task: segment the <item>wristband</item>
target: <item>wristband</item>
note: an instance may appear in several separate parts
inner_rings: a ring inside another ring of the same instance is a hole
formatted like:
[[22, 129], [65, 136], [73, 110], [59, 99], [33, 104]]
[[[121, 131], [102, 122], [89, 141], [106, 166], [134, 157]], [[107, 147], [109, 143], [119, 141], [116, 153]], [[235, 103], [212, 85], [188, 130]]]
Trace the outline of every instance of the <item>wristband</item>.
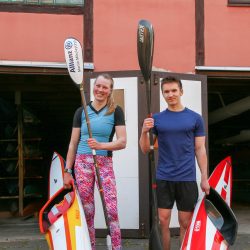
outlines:
[[69, 168], [65, 168], [64, 171], [66, 173], [72, 174], [72, 169]]

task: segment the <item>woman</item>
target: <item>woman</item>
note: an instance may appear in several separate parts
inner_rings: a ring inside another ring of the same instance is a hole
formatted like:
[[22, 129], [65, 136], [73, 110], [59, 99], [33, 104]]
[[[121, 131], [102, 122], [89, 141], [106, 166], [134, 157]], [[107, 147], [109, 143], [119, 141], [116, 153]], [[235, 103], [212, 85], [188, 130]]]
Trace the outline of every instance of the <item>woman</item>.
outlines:
[[[117, 203], [117, 196], [115, 178], [113, 170], [112, 157], [112, 151], [125, 148], [126, 144], [126, 131], [123, 111], [119, 106], [114, 104], [113, 94], [113, 80], [109, 74], [101, 74], [96, 79], [93, 91], [94, 97], [94, 101], [89, 103], [87, 107], [92, 133], [92, 138], [89, 138], [83, 107], [77, 109], [74, 116], [72, 133], [66, 160], [66, 168], [64, 176], [64, 182], [65, 188], [70, 188], [70, 184], [72, 180], [72, 170], [73, 166], [78, 189], [83, 205], [89, 231], [92, 249], [95, 250], [95, 240], [94, 217], [95, 212], [94, 197], [94, 185], [96, 180], [95, 173], [95, 168], [91, 149], [96, 149], [97, 161], [102, 182], [104, 198], [107, 210], [112, 245], [112, 249], [117, 250], [121, 250], [121, 235], [118, 218]], [[117, 140], [112, 141], [115, 132]]]

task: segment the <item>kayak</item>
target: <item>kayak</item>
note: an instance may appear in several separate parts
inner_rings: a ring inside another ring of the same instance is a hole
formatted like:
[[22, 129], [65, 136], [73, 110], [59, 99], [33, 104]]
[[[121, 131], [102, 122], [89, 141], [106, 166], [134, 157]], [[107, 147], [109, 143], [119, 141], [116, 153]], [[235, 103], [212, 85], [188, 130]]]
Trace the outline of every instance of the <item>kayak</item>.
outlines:
[[71, 189], [64, 189], [63, 182], [63, 177], [65, 162], [63, 158], [58, 153], [54, 152], [50, 168], [49, 183], [49, 199], [39, 212], [39, 225], [41, 233], [43, 233], [51, 250], [92, 250], [86, 221], [81, 201], [75, 184], [73, 182]]
[[181, 246], [181, 250], [224, 250], [229, 249], [229, 246], [234, 244], [237, 235], [238, 223], [236, 218], [231, 208], [232, 186], [232, 168], [231, 157], [227, 157], [219, 163], [209, 178], [210, 190], [209, 195], [201, 194], [195, 207], [190, 224], [186, 232]]

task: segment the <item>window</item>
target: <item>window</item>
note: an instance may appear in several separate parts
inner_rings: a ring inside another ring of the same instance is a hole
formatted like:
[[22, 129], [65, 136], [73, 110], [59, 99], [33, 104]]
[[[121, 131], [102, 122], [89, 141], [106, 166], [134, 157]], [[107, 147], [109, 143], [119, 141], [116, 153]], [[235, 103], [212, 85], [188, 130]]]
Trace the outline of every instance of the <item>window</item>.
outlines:
[[228, 5], [231, 6], [250, 6], [250, 0], [228, 0]]

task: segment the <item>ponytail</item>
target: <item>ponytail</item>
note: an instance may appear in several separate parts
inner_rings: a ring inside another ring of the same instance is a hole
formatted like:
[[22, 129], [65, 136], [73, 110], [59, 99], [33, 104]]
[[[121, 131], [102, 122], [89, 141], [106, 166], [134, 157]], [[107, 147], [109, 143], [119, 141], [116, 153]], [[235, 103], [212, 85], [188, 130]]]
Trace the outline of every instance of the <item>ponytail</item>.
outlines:
[[109, 97], [108, 96], [107, 107], [108, 109], [105, 115], [108, 115], [113, 113], [114, 112], [117, 105], [115, 104], [113, 94], [113, 89], [110, 91], [112, 91]]

